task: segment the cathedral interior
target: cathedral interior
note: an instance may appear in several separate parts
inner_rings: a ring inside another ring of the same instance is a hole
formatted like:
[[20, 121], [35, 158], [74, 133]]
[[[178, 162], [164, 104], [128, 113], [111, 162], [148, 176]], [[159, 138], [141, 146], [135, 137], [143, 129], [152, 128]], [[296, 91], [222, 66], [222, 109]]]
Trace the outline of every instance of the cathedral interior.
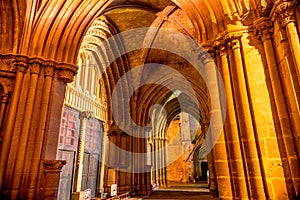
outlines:
[[[280, 200], [300, 198], [300, 18], [300, 0], [0, 0], [0, 199], [85, 199], [85, 193], [94, 199], [105, 199], [111, 196], [128, 194], [142, 196], [152, 195], [155, 188], [167, 189], [180, 184], [205, 184], [209, 195], [219, 199], [273, 199]], [[116, 195], [110, 190], [117, 184]]]

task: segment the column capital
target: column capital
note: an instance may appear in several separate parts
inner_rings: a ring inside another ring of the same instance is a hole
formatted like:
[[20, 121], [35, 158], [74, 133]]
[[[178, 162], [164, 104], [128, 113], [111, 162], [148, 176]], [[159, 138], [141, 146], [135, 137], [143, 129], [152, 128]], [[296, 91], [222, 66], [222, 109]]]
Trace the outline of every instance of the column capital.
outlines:
[[275, 10], [275, 14], [278, 19], [279, 22], [285, 27], [288, 23], [293, 22], [295, 22], [295, 18], [294, 9], [293, 9], [296, 4], [296, 1], [290, 1], [286, 2], [283, 2], [278, 5]]
[[79, 114], [79, 119], [90, 119], [94, 117], [94, 113], [91, 111], [84, 111]]
[[224, 38], [228, 46], [229, 46], [233, 49], [240, 48], [240, 40], [242, 36], [242, 33], [238, 32], [239, 33], [232, 33], [225, 36], [225, 38]]
[[273, 22], [268, 18], [261, 18], [255, 21], [254, 20], [254, 25], [256, 30], [256, 34], [260, 40], [265, 41], [263, 40], [271, 39], [271, 33], [273, 33]]
[[17, 71], [25, 73], [29, 66], [29, 58], [25, 56], [19, 55], [12, 55], [12, 63], [14, 67], [14, 70]]
[[62, 63], [63, 64], [59, 64], [57, 68], [58, 72], [58, 78], [62, 80], [66, 83], [72, 82], [75, 75], [76, 75], [78, 68], [79, 67], [75, 65]]
[[218, 39], [220, 40], [216, 40], [213, 44], [214, 49], [216, 49], [216, 53], [221, 56], [227, 55], [227, 44], [225, 40], [223, 39]]
[[60, 172], [62, 168], [66, 163], [66, 160], [44, 160], [43, 166], [44, 165], [45, 172]]
[[0, 54], [0, 62], [1, 68], [6, 70], [7, 71], [15, 72], [17, 71], [25, 73], [29, 67], [31, 73], [34, 74], [39, 74], [43, 69], [45, 77], [46, 76], [57, 76], [58, 78], [66, 83], [72, 82], [73, 78], [76, 74], [78, 70], [78, 66], [68, 63], [62, 63], [52, 60], [47, 60], [43, 58], [37, 57], [30, 57], [22, 55], [14, 54]]
[[8, 100], [11, 95], [11, 93], [2, 93], [1, 95], [1, 99], [0, 103], [8, 103]]

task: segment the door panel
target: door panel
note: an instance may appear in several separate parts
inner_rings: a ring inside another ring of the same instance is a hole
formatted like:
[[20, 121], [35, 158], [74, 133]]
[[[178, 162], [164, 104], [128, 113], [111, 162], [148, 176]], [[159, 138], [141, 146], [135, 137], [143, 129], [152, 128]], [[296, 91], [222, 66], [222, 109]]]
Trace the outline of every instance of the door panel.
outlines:
[[71, 199], [72, 189], [73, 179], [74, 171], [74, 167], [75, 153], [76, 152], [72, 151], [59, 150], [58, 154], [58, 158], [61, 160], [66, 160], [66, 165], [62, 168], [62, 172], [61, 172], [59, 185], [58, 196], [58, 200], [67, 200]]
[[96, 194], [97, 184], [98, 179], [99, 161], [99, 155], [95, 154], [85, 153], [84, 156], [84, 158], [82, 184], [82, 190], [89, 189], [91, 189], [91, 195], [93, 198]]

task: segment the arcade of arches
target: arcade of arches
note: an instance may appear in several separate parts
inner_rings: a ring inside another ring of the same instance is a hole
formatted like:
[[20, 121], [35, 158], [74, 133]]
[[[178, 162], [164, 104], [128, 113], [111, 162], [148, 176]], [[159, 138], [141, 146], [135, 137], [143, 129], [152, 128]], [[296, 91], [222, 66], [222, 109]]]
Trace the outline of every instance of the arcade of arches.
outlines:
[[[92, 0], [1, 0], [0, 10], [0, 199], [67, 199], [90, 187], [92, 196], [100, 196], [102, 191], [109, 192], [111, 184], [118, 183], [118, 191], [146, 195], [152, 192], [152, 183], [167, 188], [173, 179], [189, 180], [189, 173], [195, 173], [197, 167], [186, 174], [178, 174], [177, 168], [168, 163], [172, 149], [166, 147], [180, 145], [189, 151], [181, 153], [183, 157], [207, 157], [209, 173], [209, 190], [222, 199], [300, 199], [300, 45], [299, 41], [300, 25], [300, 0]], [[188, 116], [199, 123], [193, 134], [183, 126], [183, 119]], [[211, 151], [205, 142], [213, 132], [221, 132]], [[181, 141], [167, 129], [176, 129], [176, 120], [181, 120]], [[192, 49], [184, 42], [183, 37], [190, 38], [194, 45]], [[196, 63], [183, 55], [197, 55]], [[157, 82], [143, 82], [150, 77], [158, 78]], [[120, 34], [132, 30], [137, 32], [128, 36]], [[135, 69], [137, 76], [124, 76]], [[156, 48], [172, 43], [175, 47]], [[164, 66], [175, 74], [165, 73]], [[140, 49], [134, 48], [137, 42], [142, 44]], [[175, 143], [171, 144], [169, 140], [174, 136]], [[123, 118], [115, 117], [114, 110]], [[137, 31], [146, 29], [145, 34]], [[124, 117], [127, 111], [131, 117]]]

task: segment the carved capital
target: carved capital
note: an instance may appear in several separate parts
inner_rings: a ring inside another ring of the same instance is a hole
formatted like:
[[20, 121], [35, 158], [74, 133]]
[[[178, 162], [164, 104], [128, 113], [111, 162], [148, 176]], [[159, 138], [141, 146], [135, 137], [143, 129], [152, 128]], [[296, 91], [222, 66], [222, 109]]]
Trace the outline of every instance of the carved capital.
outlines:
[[78, 68], [77, 66], [69, 64], [60, 64], [58, 67], [58, 78], [62, 80], [66, 83], [72, 82], [75, 75], [76, 75]]
[[94, 115], [92, 111], [83, 111], [85, 112], [81, 112], [79, 115], [79, 119], [90, 119], [94, 117]]
[[256, 34], [259, 39], [263, 41], [269, 39], [271, 39], [271, 33], [273, 33], [273, 22], [266, 18], [262, 18], [258, 20], [254, 22], [254, 23], [256, 30]]
[[221, 56], [227, 55], [227, 44], [225, 40], [221, 39], [217, 40], [213, 43], [214, 50], [215, 49], [216, 49], [216, 53]]
[[13, 60], [12, 55], [6, 56], [8, 55], [1, 55], [0, 53], [0, 66], [1, 70], [10, 71], [14, 70], [12, 69], [13, 67]]
[[288, 23], [296, 21], [295, 20], [294, 8], [295, 2], [283, 2], [277, 6], [275, 11], [276, 15], [276, 16], [281, 24], [285, 27]]
[[43, 66], [44, 74], [46, 76], [52, 76], [50, 77], [54, 76], [55, 66], [53, 63], [48, 63]]
[[29, 66], [29, 58], [25, 56], [17, 55], [13, 55], [12, 61], [14, 68], [14, 70], [25, 73]]
[[8, 103], [8, 100], [11, 95], [11, 93], [2, 93], [1, 95], [1, 99], [0, 103]]
[[227, 45], [233, 49], [241, 48], [240, 47], [240, 37], [235, 35], [229, 35], [225, 37], [226, 42], [227, 40]]
[[43, 166], [44, 165], [45, 172], [60, 172], [62, 168], [66, 163], [66, 160], [44, 160]]

